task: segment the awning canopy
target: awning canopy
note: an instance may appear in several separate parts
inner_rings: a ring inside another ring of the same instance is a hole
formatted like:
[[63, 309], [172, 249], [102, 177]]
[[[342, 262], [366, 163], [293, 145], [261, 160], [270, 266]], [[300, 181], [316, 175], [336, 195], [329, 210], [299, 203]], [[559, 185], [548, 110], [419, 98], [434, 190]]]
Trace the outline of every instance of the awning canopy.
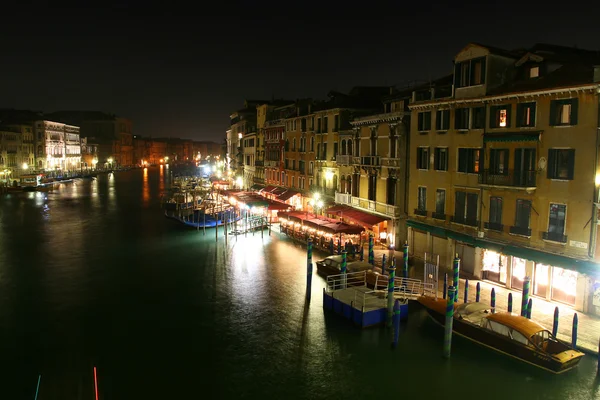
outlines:
[[278, 196], [282, 194], [289, 189], [281, 187], [280, 187], [278, 187], [273, 190], [270, 192], [276, 196]]
[[250, 207], [264, 207], [270, 210], [287, 210], [292, 207], [288, 204], [277, 201], [271, 200], [264, 197], [253, 192], [239, 191], [241, 192], [230, 192], [228, 196], [235, 198], [239, 202], [243, 203]]
[[292, 212], [282, 212], [278, 213], [278, 217], [301, 223], [306, 226], [328, 233], [335, 234], [359, 234], [364, 231], [364, 228], [360, 226], [347, 224], [340, 221], [333, 220], [328, 218], [317, 218], [313, 215], [310, 215], [305, 212], [300, 212], [294, 211]]
[[250, 189], [259, 191], [265, 188], [265, 186], [260, 184], [255, 184], [253, 185], [252, 185]]
[[274, 186], [268, 185], [270, 186], [267, 186], [260, 190], [261, 192], [265, 193], [269, 193], [277, 188]]
[[298, 194], [299, 194], [299, 192], [292, 190], [288, 190], [278, 196], [277, 195], [277, 200], [281, 201], [285, 201]]
[[361, 210], [356, 209], [346, 205], [336, 205], [329, 208], [325, 211], [328, 214], [334, 214], [338, 215], [343, 219], [349, 220], [365, 227], [369, 228], [382, 222], [391, 219], [391, 218], [369, 213]]
[[473, 236], [456, 232], [439, 226], [435, 226], [412, 220], [407, 220], [407, 226], [431, 233], [443, 237], [448, 237], [473, 246], [492, 250], [506, 255], [510, 255], [543, 264], [577, 271], [591, 276], [600, 277], [600, 264], [590, 260], [577, 259], [563, 255], [550, 253], [532, 248], [517, 246], [512, 244], [495, 242], [488, 239], [477, 238]]
[[542, 131], [531, 131], [529, 132], [514, 132], [492, 133], [487, 133], [483, 135], [483, 142], [517, 142], [540, 141], [541, 139]]

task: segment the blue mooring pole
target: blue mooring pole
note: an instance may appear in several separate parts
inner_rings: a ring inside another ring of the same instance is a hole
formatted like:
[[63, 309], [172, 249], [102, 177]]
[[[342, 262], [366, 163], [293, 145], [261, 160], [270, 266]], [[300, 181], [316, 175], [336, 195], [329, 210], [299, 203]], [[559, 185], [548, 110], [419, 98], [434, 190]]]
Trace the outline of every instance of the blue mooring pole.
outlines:
[[447, 289], [448, 279], [448, 275], [449, 274], [445, 273], [444, 278], [443, 294], [443, 298], [446, 299], [447, 297]]
[[578, 320], [578, 316], [576, 312], [573, 317], [572, 336], [572, 348], [575, 349], [576, 349], [577, 340]]
[[558, 332], [559, 318], [559, 308], [560, 307], [556, 306], [554, 312], [553, 326], [552, 330], [552, 334], [555, 338], [556, 337]]
[[453, 285], [456, 289], [455, 293], [454, 302], [458, 302], [459, 282], [460, 259], [458, 256], [458, 253], [457, 252], [453, 261]]
[[382, 269], [382, 274], [385, 274], [386, 259], [386, 255], [384, 253], [382, 256], [382, 264], [381, 271]]
[[448, 287], [448, 293], [446, 305], [446, 313], [445, 318], [444, 333], [443, 354], [445, 358], [450, 358], [451, 353], [452, 333], [453, 326], [454, 304], [454, 299], [456, 295], [456, 288], [452, 286]]
[[311, 298], [312, 275], [312, 259], [313, 245], [312, 238], [308, 238], [307, 249], [307, 279], [306, 296], [306, 300], [310, 302]]
[[392, 327], [393, 308], [394, 300], [395, 273], [396, 269], [395, 263], [390, 266], [389, 270], [388, 283], [388, 287], [387, 310], [387, 326]]
[[403, 278], [408, 278], [409, 262], [409, 246], [407, 242], [406, 240], [403, 246]]
[[467, 279], [465, 280], [464, 297], [464, 303], [466, 303], [468, 302], [468, 298], [469, 280]]
[[347, 287], [347, 252], [344, 250], [342, 250], [341, 274], [342, 276], [342, 289], [346, 289]]
[[38, 398], [40, 384], [41, 378], [41, 373], [38, 377], [37, 385], [36, 390], [35, 396], [34, 400], [37, 400]]
[[527, 309], [527, 313], [526, 317], [529, 319], [531, 319], [532, 307], [532, 298], [529, 298]]
[[481, 289], [480, 282], [477, 282], [476, 289], [476, 302], [480, 302]]
[[393, 312], [394, 310], [393, 322], [394, 326], [394, 330], [392, 348], [396, 348], [398, 343], [400, 327], [401, 311], [400, 301], [397, 298], [394, 303]]
[[508, 297], [508, 312], [511, 313], [512, 313], [513, 305], [513, 299], [512, 292], [509, 292]]
[[527, 315], [527, 311], [529, 299], [530, 285], [530, 278], [531, 277], [527, 276], [524, 278], [523, 285], [522, 295], [521, 312], [521, 316], [525, 316]]
[[492, 313], [496, 312], [495, 311], [495, 305], [496, 301], [495, 290], [493, 287], [491, 290], [491, 303]]

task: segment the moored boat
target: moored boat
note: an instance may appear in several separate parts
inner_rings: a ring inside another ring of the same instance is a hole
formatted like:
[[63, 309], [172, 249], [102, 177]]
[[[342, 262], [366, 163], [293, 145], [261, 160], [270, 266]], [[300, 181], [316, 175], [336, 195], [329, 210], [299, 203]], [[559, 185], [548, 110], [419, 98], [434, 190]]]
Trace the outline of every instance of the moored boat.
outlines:
[[[342, 255], [334, 255], [326, 257], [324, 260], [317, 261], [317, 273], [322, 276], [326, 277], [332, 275], [337, 275], [341, 274]], [[347, 271], [348, 273], [365, 271], [373, 267], [366, 262], [358, 261], [347, 261]]]
[[[470, 302], [461, 304], [456, 304], [453, 323], [453, 332], [486, 347], [554, 373], [561, 373], [569, 370], [577, 366], [584, 354], [572, 348], [567, 344], [559, 340], [549, 331], [541, 325], [524, 317], [507, 312], [493, 313], [489, 306], [482, 303]], [[443, 326], [445, 323], [446, 299], [421, 296], [418, 300], [426, 309], [433, 320]]]

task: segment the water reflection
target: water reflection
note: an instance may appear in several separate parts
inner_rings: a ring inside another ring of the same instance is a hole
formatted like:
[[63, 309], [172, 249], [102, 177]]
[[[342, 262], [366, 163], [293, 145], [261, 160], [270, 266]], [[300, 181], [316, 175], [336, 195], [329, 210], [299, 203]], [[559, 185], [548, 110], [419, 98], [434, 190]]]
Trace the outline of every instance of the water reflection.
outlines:
[[[143, 180], [142, 197], [144, 206], [148, 206], [148, 205], [150, 201], [150, 191], [148, 179], [148, 168], [144, 166], [143, 175]], [[162, 172], [162, 168], [161, 166], [161, 170]]]

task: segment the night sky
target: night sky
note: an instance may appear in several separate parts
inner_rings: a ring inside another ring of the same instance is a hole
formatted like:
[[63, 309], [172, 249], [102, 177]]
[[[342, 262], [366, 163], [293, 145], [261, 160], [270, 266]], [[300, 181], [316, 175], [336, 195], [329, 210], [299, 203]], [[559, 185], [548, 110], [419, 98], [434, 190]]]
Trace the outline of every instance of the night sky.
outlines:
[[105, 111], [132, 118], [136, 135], [167, 136], [221, 141], [228, 126], [230, 112], [241, 108], [244, 98], [256, 99], [313, 97], [322, 99], [330, 89], [345, 91], [356, 85], [390, 85], [434, 78], [451, 72], [453, 56], [469, 42], [478, 42], [508, 49], [531, 46], [537, 41], [600, 50], [599, 2], [532, 2], [522, 1], [445, 3], [392, 1], [352, 1], [342, 2], [322, 0], [287, 2], [206, 2], [187, 3], [164, 2], [162, 7], [148, 8], [147, 3], [122, 2], [112, 8], [51, 8], [30, 2], [27, 9], [4, 10], [0, 31], [0, 108], [34, 109], [47, 112], [70, 109]]

